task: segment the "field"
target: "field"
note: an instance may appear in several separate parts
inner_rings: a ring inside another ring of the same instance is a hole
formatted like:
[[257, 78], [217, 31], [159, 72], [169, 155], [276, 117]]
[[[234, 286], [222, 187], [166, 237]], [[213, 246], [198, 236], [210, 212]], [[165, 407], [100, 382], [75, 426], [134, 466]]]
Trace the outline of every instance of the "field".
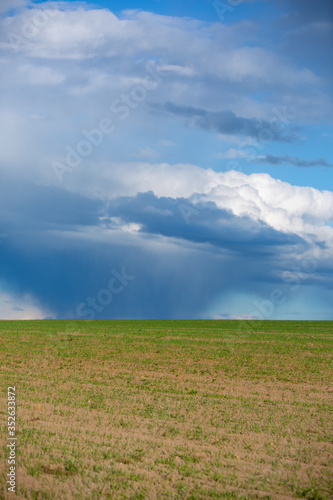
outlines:
[[[333, 498], [333, 322], [143, 321], [26, 321], [1, 321], [0, 326], [1, 387], [0, 498], [55, 499], [209, 499], [226, 498], [241, 499], [264, 498], [269, 499], [305, 498], [316, 500]], [[7, 386], [15, 386], [17, 409], [16, 426], [17, 494], [6, 493], [7, 455]]]

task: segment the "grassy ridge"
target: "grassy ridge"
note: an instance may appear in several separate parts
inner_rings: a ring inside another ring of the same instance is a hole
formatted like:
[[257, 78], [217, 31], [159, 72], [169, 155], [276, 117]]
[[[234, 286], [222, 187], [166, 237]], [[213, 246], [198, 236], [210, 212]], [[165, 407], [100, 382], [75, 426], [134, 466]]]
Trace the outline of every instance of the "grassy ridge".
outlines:
[[[332, 384], [333, 322], [145, 321], [28, 321], [24, 322], [0, 322], [2, 413], [1, 439], [6, 439], [6, 415], [5, 396], [8, 385], [16, 385], [18, 394], [18, 436], [19, 498], [258, 498], [333, 498], [333, 395]], [[6, 465], [1, 474], [3, 497]], [[1, 460], [4, 464], [5, 447], [1, 447]]]

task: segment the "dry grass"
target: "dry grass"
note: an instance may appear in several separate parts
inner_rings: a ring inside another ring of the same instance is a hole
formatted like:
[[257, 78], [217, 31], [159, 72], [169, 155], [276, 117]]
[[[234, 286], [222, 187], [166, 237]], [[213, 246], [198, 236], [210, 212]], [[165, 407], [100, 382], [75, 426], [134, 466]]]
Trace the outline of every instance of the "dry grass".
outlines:
[[[189, 321], [91, 322], [48, 321], [44, 322], [0, 322], [1, 384], [1, 441], [5, 443], [6, 393], [7, 385], [16, 385], [18, 397], [18, 498], [39, 499], [74, 499], [113, 498], [146, 499], [182, 498], [187, 499], [232, 498], [305, 498], [315, 500], [333, 498], [333, 393], [332, 380], [333, 324], [309, 322], [223, 322]], [[5, 446], [1, 446], [1, 498], [5, 498]]]

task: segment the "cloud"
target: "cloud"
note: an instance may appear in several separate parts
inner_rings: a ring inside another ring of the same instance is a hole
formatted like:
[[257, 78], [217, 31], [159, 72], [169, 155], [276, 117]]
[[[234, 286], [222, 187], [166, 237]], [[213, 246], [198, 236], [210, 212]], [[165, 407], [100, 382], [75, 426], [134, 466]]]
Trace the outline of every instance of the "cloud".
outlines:
[[287, 3], [289, 8], [289, 14], [286, 16], [288, 20], [291, 20], [295, 22], [306, 21], [325, 21], [328, 19], [333, 19], [333, 6], [331, 0], [322, 0], [319, 2], [314, 2], [311, 0], [284, 0], [284, 3]]
[[238, 149], [232, 148], [227, 151], [223, 153], [221, 152], [215, 154], [215, 158], [220, 159], [228, 159], [245, 158], [249, 158], [251, 155], [246, 151], [245, 151]]
[[323, 0], [319, 2], [314, 2], [310, 0], [268, 0], [267, 3], [275, 3], [278, 10], [276, 17], [276, 21], [271, 24], [271, 31], [282, 51], [295, 61], [307, 61], [307, 64], [311, 64], [320, 78], [329, 75], [332, 79], [332, 67], [330, 59], [330, 51], [326, 48], [332, 46], [333, 40], [333, 3], [329, 0]]
[[164, 139], [163, 138], [160, 142], [162, 146], [167, 147], [171, 147], [176, 146], [176, 143], [172, 141]]
[[[0, 208], [2, 219], [6, 221], [6, 226], [14, 225], [15, 227], [23, 229], [26, 225], [32, 229], [40, 231], [48, 229], [52, 230], [59, 229], [66, 230], [80, 226], [98, 225], [100, 218], [103, 214], [103, 206], [101, 200], [88, 198], [79, 194], [74, 193], [50, 186], [39, 187], [31, 183], [11, 179], [7, 177], [3, 177], [3, 181], [0, 186]], [[22, 225], [18, 222], [22, 217]]]
[[[41, 28], [34, 20], [38, 9], [30, 9], [21, 16], [16, 16], [9, 27], [3, 24], [2, 46], [10, 51], [17, 50], [29, 57], [52, 59], [88, 60], [97, 57], [107, 59], [111, 64], [119, 59], [134, 58], [137, 54], [141, 57], [158, 59], [160, 71], [169, 77], [183, 80], [204, 77], [221, 82], [230, 82], [240, 84], [244, 82], [252, 88], [256, 88], [259, 82], [273, 88], [284, 86], [291, 87], [297, 85], [302, 86], [317, 83], [319, 78], [307, 67], [296, 68], [289, 64], [273, 50], [258, 46], [253, 46], [253, 41], [244, 44], [250, 24], [242, 22], [232, 26], [205, 23], [187, 18], [168, 17], [138, 10], [124, 12], [118, 17], [108, 9], [82, 9], [66, 1], [59, 8], [50, 8], [48, 4], [43, 5], [43, 11], [48, 19]], [[19, 41], [10, 43], [9, 32], [24, 39]], [[28, 24], [33, 31], [33, 35], [25, 36]]]
[[223, 181], [212, 187], [209, 193], [194, 195], [193, 199], [202, 202], [207, 200], [215, 202], [218, 207], [231, 210], [235, 215], [242, 216], [247, 215], [263, 221], [277, 230], [297, 234], [304, 237], [308, 235], [317, 233], [320, 240], [322, 232], [319, 228], [324, 221], [331, 222], [333, 215], [333, 193], [326, 191], [319, 191], [309, 187], [294, 186], [274, 179], [267, 174], [252, 174], [248, 176], [239, 172], [227, 172]]
[[22, 72], [24, 77], [29, 84], [34, 85], [45, 85], [49, 86], [58, 85], [64, 82], [66, 76], [47, 67], [41, 67], [29, 65], [24, 65], [18, 68], [20, 72]]
[[0, 4], [0, 14], [3, 14], [11, 10], [17, 9], [25, 6], [29, 4], [29, 0], [2, 0]]
[[[31, 297], [39, 310], [56, 317], [78, 317], [78, 306], [107, 286], [112, 269], [120, 270], [125, 267], [127, 273], [136, 277], [129, 287], [95, 317], [101, 318], [148, 318], [205, 317], [212, 303], [222, 295], [232, 293], [256, 293], [259, 297], [281, 282], [284, 271], [292, 270], [296, 257], [302, 264], [315, 249], [316, 260], [325, 252], [332, 256], [333, 244], [333, 229], [322, 224], [332, 219], [333, 193], [295, 186], [273, 179], [267, 174], [246, 175], [239, 172], [218, 173], [191, 165], [169, 165], [130, 164], [109, 170], [109, 184], [102, 180], [105, 195], [111, 185], [117, 189], [107, 197], [94, 195], [92, 190], [85, 195], [45, 186], [37, 186], [4, 177], [1, 187], [0, 216], [7, 223], [0, 229], [9, 235], [0, 247], [0, 258], [7, 263], [2, 272], [3, 289], [16, 298], [14, 306], [22, 307], [19, 302], [25, 296]], [[325, 267], [318, 263], [318, 272], [310, 276], [313, 283], [328, 288], [332, 286], [329, 259]], [[118, 183], [117, 172], [126, 172]], [[127, 192], [125, 196], [118, 195], [120, 191]]]
[[149, 147], [145, 147], [147, 148], [140, 148], [138, 152], [135, 154], [133, 155], [137, 158], [144, 159], [153, 160], [160, 157], [160, 153], [159, 153], [151, 148]]
[[[251, 119], [236, 116], [233, 112], [229, 110], [225, 111], [213, 112], [191, 107], [177, 105], [168, 101], [163, 107], [166, 111], [174, 115], [186, 118], [190, 120], [190, 124], [208, 131], [212, 130], [222, 134], [238, 135], [254, 137], [258, 137], [262, 131], [269, 130], [272, 140], [283, 142], [294, 142], [300, 138], [297, 134], [288, 132], [286, 133], [273, 132], [270, 123], [265, 120]], [[294, 131], [297, 127], [293, 127]]]
[[281, 10], [283, 19], [289, 21], [297, 22], [301, 21], [324, 20], [333, 16], [333, 8], [331, 0], [322, 0], [316, 3], [311, 0], [244, 0], [250, 2], [254, 1], [258, 3], [263, 1], [269, 4], [276, 3], [284, 8]]
[[[135, 196], [139, 193], [151, 191], [158, 197], [170, 197], [174, 199], [183, 198], [195, 203], [213, 202], [221, 209], [229, 210], [237, 216], [249, 216], [256, 220], [261, 220], [278, 231], [294, 233], [302, 237], [308, 232], [314, 234], [322, 229], [322, 223], [333, 223], [333, 192], [295, 185], [274, 178], [265, 173], [247, 175], [238, 171], [216, 172], [211, 169], [204, 169], [192, 164], [176, 164], [160, 163], [130, 162], [115, 164], [107, 162], [98, 167], [99, 177], [95, 175], [96, 170], [85, 169], [80, 172], [80, 179], [83, 189], [92, 194], [103, 192], [104, 196], [113, 199], [126, 196]], [[67, 189], [72, 189], [72, 183], [75, 179], [68, 177]]]
[[0, 319], [13, 320], [19, 320], [44, 319], [50, 315], [49, 311], [41, 309], [37, 303], [37, 301], [28, 295], [24, 295], [20, 297], [4, 292], [0, 292]]
[[[163, 170], [157, 173], [155, 191], [165, 191], [169, 196], [161, 196], [148, 192], [125, 197], [115, 196], [108, 200], [68, 193], [64, 190], [26, 184], [16, 191], [17, 199], [11, 200], [12, 186], [7, 182], [3, 184], [1, 214], [9, 236], [0, 248], [1, 259], [7, 262], [2, 272], [3, 289], [10, 289], [17, 303], [28, 294], [47, 316], [64, 317], [78, 317], [78, 306], [107, 286], [112, 269], [121, 270], [124, 266], [127, 273], [136, 277], [129, 287], [96, 317], [101, 318], [148, 318], [204, 317], [212, 302], [222, 295], [230, 293], [256, 293], [259, 297], [280, 284], [284, 270], [293, 270], [295, 257], [306, 263], [307, 255], [316, 248], [316, 258], [322, 254], [324, 240], [328, 251], [332, 252], [333, 228], [321, 229], [318, 217], [328, 217], [329, 202], [333, 202], [333, 194], [283, 184], [263, 174], [251, 176], [234, 172], [224, 175], [192, 168], [193, 174], [184, 176], [179, 168], [172, 173], [172, 168], [164, 170], [170, 184], [163, 184]], [[330, 286], [332, 269], [324, 268], [320, 265], [320, 272], [310, 277], [314, 282]], [[176, 181], [180, 182], [177, 190], [189, 193], [186, 198], [174, 196], [173, 187]], [[296, 213], [300, 221], [311, 214], [312, 220], [302, 226], [297, 221]], [[129, 167], [126, 178], [132, 177], [133, 188], [138, 188]], [[146, 169], [145, 181], [154, 184]]]
[[312, 160], [305, 160], [300, 158], [289, 156], [276, 156], [268, 154], [264, 156], [260, 156], [256, 157], [255, 161], [261, 163], [275, 165], [280, 165], [288, 163], [296, 167], [304, 168], [321, 167], [326, 167], [331, 168], [333, 165], [328, 162], [324, 159], [320, 158]]
[[[293, 108], [294, 118], [288, 132], [275, 134], [275, 139], [284, 142], [293, 142], [299, 138], [298, 122], [306, 120], [319, 121], [332, 115], [332, 103], [328, 93], [323, 91], [322, 83], [315, 71], [303, 62], [289, 60], [278, 46], [265, 46], [257, 34], [253, 40], [253, 28], [242, 22], [230, 26], [203, 22], [139, 11], [127, 11], [117, 16], [108, 9], [98, 9], [74, 2], [50, 3], [46, 2], [10, 18], [10, 22], [2, 22], [0, 33], [0, 45], [7, 62], [2, 69], [2, 81], [0, 91], [10, 93], [12, 111], [23, 110], [25, 100], [35, 104], [31, 114], [45, 115], [46, 107], [50, 120], [42, 126], [54, 140], [50, 141], [49, 149], [53, 149], [59, 140], [65, 141], [66, 133], [62, 110], [73, 108], [76, 114], [83, 116], [82, 108], [86, 111], [85, 119], [91, 127], [110, 107], [112, 101], [141, 83], [146, 76], [145, 65], [147, 61], [155, 61], [164, 82], [139, 105], [143, 123], [152, 125], [157, 114], [164, 123], [163, 104], [168, 101], [174, 106], [173, 113], [184, 114], [187, 108], [191, 117], [183, 117], [205, 130], [225, 131], [235, 130], [236, 134], [254, 136], [257, 126], [265, 126], [274, 117], [273, 108], [285, 105]], [[80, 131], [78, 122], [72, 127], [68, 122], [69, 135]], [[41, 26], [36, 21], [38, 15], [46, 16], [45, 24]], [[10, 33], [20, 38], [17, 43], [11, 39]], [[263, 86], [268, 97], [260, 97]], [[158, 104], [152, 113], [151, 103]], [[28, 37], [28, 25], [33, 30]]]
[[170, 65], [164, 64], [166, 65], [159, 65], [157, 70], [167, 73], [175, 74], [181, 76], [188, 77], [192, 77], [195, 75], [195, 71], [193, 68], [185, 66], [174, 65]]
[[244, 216], [240, 217], [233, 215], [231, 211], [219, 208], [214, 203], [208, 202], [202, 204], [198, 203], [193, 204], [190, 200], [181, 198], [158, 198], [152, 192], [139, 194], [135, 197], [118, 198], [109, 202], [108, 211], [110, 217], [121, 218], [125, 223], [136, 223], [142, 232], [161, 235], [170, 238], [184, 239], [196, 243], [208, 243], [213, 246], [240, 252], [244, 251], [248, 254], [254, 252], [276, 252], [275, 246], [305, 244], [301, 238], [276, 231], [259, 220], [255, 221], [249, 217]]

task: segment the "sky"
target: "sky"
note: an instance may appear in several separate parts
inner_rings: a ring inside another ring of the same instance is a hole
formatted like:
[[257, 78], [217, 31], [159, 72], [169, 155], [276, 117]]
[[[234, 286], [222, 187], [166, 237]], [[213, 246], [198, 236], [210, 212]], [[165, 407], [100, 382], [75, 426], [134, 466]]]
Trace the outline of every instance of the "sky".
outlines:
[[333, 320], [332, 298], [333, 280], [333, 115], [332, 86], [333, 5], [331, 0], [234, 0], [58, 1], [2, 0], [0, 7], [0, 319], [218, 319]]

